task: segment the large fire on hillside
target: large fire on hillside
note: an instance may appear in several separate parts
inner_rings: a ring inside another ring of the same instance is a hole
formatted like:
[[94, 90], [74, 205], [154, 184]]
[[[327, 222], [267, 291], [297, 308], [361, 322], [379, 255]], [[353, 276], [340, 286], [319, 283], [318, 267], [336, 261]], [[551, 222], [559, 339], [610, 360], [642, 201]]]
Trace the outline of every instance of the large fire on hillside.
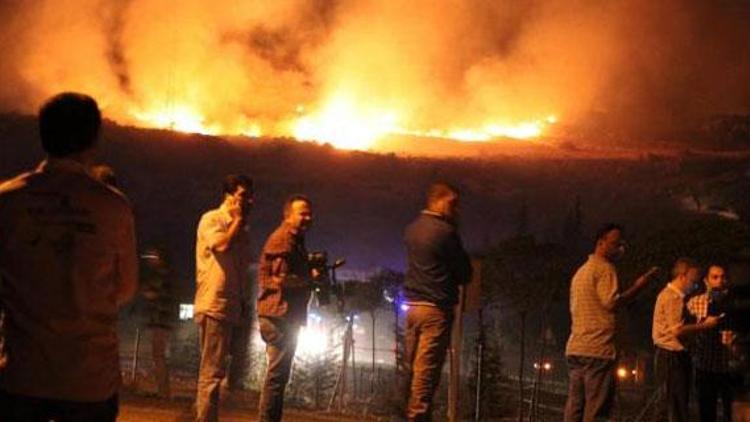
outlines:
[[377, 147], [378, 140], [387, 135], [408, 135], [422, 137], [435, 137], [463, 141], [482, 142], [500, 138], [524, 139], [533, 139], [542, 135], [546, 127], [557, 122], [553, 114], [545, 118], [517, 123], [505, 123], [491, 122], [479, 128], [425, 129], [413, 129], [400, 123], [400, 113], [394, 110], [368, 110], [354, 102], [335, 98], [318, 110], [314, 110], [309, 114], [304, 112], [305, 107], [301, 105], [296, 108], [299, 117], [288, 122], [286, 131], [271, 133], [265, 132], [260, 124], [249, 120], [233, 127], [227, 127], [215, 122], [208, 122], [200, 111], [188, 105], [168, 105], [161, 109], [155, 108], [150, 112], [133, 111], [134, 125], [166, 129], [189, 133], [197, 133], [209, 135], [242, 135], [252, 137], [271, 135], [293, 136], [298, 139], [329, 143], [338, 148], [347, 149], [365, 150]]
[[214, 135], [279, 136], [330, 143], [340, 148], [384, 150], [382, 139], [392, 135], [484, 142], [545, 137], [559, 119], [567, 127], [605, 117], [608, 125], [640, 128], [683, 123], [686, 118], [717, 112], [744, 112], [749, 106], [744, 83], [750, 75], [748, 45], [730, 41], [747, 39], [746, 8], [698, 3], [688, 8], [682, 1], [572, 2], [565, 0], [520, 1], [434, 0], [279, 0], [275, 1], [197, 0], [130, 0], [114, 2], [99, 0], [30, 0], [0, 3], [0, 45], [4, 59], [0, 64], [0, 110], [33, 113], [50, 95], [70, 90], [88, 93], [99, 101], [105, 116], [121, 124]]

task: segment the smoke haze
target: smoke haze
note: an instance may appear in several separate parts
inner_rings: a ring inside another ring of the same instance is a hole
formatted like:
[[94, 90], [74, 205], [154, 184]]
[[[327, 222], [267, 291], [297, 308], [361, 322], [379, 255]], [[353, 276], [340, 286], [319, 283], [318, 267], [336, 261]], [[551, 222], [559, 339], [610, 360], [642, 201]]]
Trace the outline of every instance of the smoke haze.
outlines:
[[64, 89], [89, 93], [99, 101], [106, 115], [121, 123], [142, 126], [164, 126], [183, 119], [215, 133], [294, 135], [297, 122], [305, 117], [323, 119], [327, 109], [338, 107], [387, 130], [442, 133], [491, 125], [510, 125], [556, 116], [560, 122], [573, 125], [596, 121], [637, 134], [681, 126], [685, 121], [720, 113], [750, 113], [750, 3], [741, 1], [665, 1], [485, 0], [366, 0], [186, 1], [154, 0], [13, 0], [0, 3], [0, 54], [0, 109], [33, 113], [44, 99]]

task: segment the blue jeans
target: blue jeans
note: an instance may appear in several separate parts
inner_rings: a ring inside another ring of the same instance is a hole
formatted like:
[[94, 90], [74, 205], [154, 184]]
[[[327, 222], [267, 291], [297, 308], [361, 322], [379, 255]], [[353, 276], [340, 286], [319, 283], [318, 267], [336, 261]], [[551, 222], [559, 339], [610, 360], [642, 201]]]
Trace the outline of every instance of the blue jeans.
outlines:
[[565, 408], [564, 422], [592, 422], [610, 419], [615, 392], [615, 360], [578, 356], [566, 356], [569, 370], [569, 377], [568, 396]]

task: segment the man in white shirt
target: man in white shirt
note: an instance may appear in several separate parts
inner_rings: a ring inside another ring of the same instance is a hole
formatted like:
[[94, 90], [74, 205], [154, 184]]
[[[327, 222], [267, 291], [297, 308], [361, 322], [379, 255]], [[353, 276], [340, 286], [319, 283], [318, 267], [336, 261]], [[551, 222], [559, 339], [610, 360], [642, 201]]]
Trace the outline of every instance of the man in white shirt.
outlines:
[[235, 343], [241, 346], [247, 344], [242, 337], [248, 332], [241, 324], [247, 323], [251, 310], [249, 278], [248, 271], [251, 260], [248, 219], [253, 199], [253, 184], [251, 179], [242, 175], [228, 175], [223, 184], [223, 203], [217, 208], [206, 212], [201, 218], [197, 229], [196, 252], [196, 293], [194, 305], [195, 321], [199, 328], [201, 359], [197, 389], [196, 404], [197, 421], [217, 421], [218, 415], [220, 385], [225, 376], [224, 361], [227, 355], [232, 355], [233, 364], [246, 358], [246, 351], [239, 347], [232, 347]]

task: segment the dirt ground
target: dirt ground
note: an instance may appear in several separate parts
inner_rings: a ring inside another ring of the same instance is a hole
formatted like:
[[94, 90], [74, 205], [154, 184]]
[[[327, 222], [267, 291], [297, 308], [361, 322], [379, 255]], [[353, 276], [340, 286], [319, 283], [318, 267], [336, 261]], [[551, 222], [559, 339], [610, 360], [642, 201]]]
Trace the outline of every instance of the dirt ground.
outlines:
[[[193, 405], [195, 389], [195, 379], [173, 377], [171, 385], [173, 394], [171, 399], [157, 398], [154, 385], [149, 379], [140, 379], [136, 388], [130, 383], [125, 385], [120, 395], [120, 410], [118, 421], [125, 422], [189, 422], [194, 420]], [[221, 395], [220, 420], [224, 422], [239, 422], [258, 421], [257, 414], [258, 393], [254, 391], [229, 391], [222, 388]], [[284, 414], [284, 421], [294, 422], [377, 421], [377, 418], [360, 415], [351, 415], [333, 414], [325, 412], [291, 408], [287, 407]]]
[[[129, 394], [124, 394], [121, 401], [118, 421], [125, 422], [188, 422], [194, 420], [192, 409], [192, 400], [182, 399], [165, 400], [137, 395]], [[336, 415], [293, 409], [285, 409], [284, 420], [291, 422], [322, 422], [364, 420], [368, 420], [367, 418], [344, 415]], [[257, 410], [254, 401], [253, 406], [227, 403], [223, 403], [220, 412], [220, 421], [225, 422], [240, 422], [257, 421]]]

